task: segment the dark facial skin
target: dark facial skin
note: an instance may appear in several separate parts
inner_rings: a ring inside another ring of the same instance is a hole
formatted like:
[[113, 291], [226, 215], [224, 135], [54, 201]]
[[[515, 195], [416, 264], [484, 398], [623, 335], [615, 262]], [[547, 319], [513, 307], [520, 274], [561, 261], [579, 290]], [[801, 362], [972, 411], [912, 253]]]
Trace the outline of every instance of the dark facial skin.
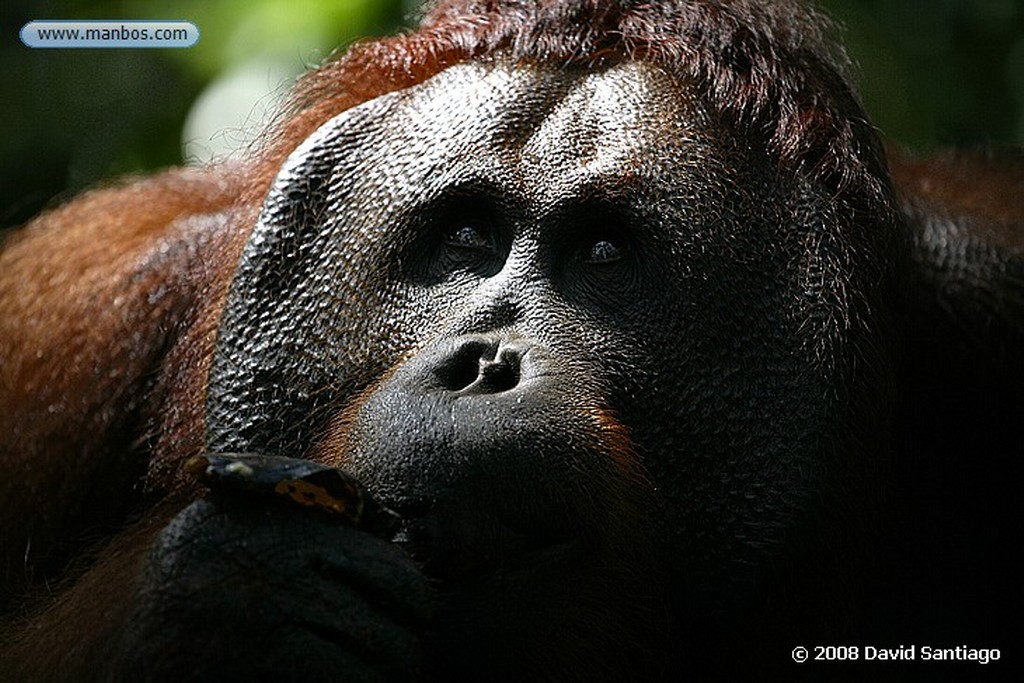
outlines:
[[[828, 190], [776, 167], [763, 148], [725, 128], [688, 85], [649, 65], [626, 63], [596, 71], [479, 64], [452, 67], [421, 85], [382, 97], [339, 115], [303, 143], [280, 171], [243, 255], [219, 330], [206, 407], [209, 450], [315, 457], [348, 470], [405, 520], [393, 542], [408, 552], [434, 589], [433, 608], [424, 607], [421, 589], [393, 590], [401, 597], [374, 602], [364, 622], [401, 634], [421, 628], [416, 620], [389, 617], [396, 601], [432, 614], [421, 638], [427, 675], [599, 677], [668, 667], [681, 650], [694, 662], [718, 629], [745, 623], [793, 566], [810, 595], [839, 560], [820, 546], [822, 527], [843, 534], [848, 513], [876, 493], [866, 483], [884, 466], [888, 443], [837, 426], [884, 424], [891, 406], [886, 383], [875, 381], [888, 363], [888, 348], [865, 341], [888, 326], [882, 272], [889, 259], [887, 228], [823, 209]], [[182, 513], [176, 533], [216, 545], [232, 535], [221, 524], [266, 543], [268, 567], [280, 552], [272, 518], [238, 515], [231, 500]], [[332, 543], [390, 556], [396, 545], [343, 528]], [[302, 554], [320, 553], [283, 521], [280, 528]], [[165, 538], [163, 565], [179, 554]], [[356, 570], [378, 584], [400, 581]], [[335, 637], [340, 662], [350, 640]], [[308, 650], [320, 658], [333, 656], [321, 644]], [[411, 565], [398, 574], [418, 581]]]

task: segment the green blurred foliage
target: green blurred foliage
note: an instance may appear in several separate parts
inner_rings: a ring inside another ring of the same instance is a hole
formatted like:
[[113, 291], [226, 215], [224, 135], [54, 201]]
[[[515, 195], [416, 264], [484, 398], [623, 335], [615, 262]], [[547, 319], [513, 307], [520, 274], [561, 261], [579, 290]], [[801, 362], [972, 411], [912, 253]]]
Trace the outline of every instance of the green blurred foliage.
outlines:
[[[20, 224], [46, 205], [109, 178], [182, 163], [182, 125], [199, 94], [245, 64], [266, 68], [266, 78], [257, 86], [270, 93], [283, 91], [293, 74], [320, 62], [334, 50], [359, 36], [391, 33], [407, 16], [410, 0], [85, 0], [79, 1], [28, 0], [0, 4], [0, 169], [0, 226]], [[861, 93], [873, 120], [886, 136], [920, 151], [946, 145], [1024, 144], [1024, 0], [820, 0], [820, 4], [846, 28], [842, 35], [858, 68]], [[29, 19], [186, 19], [196, 24], [202, 33], [198, 44], [188, 50], [32, 50], [19, 43], [18, 31]]]
[[[407, 14], [402, 0], [85, 0], [76, 1], [28, 0], [0, 4], [0, 153], [0, 227], [20, 224], [44, 207], [110, 178], [182, 164], [182, 126], [195, 99], [219, 76], [247, 63], [264, 64], [268, 75], [261, 88], [267, 93], [285, 91], [291, 78], [326, 58], [335, 49], [361, 36], [391, 33]], [[19, 41], [19, 28], [32, 19], [186, 19], [201, 30], [198, 45], [188, 49], [29, 49]], [[251, 93], [254, 100], [264, 93]]]
[[844, 43], [858, 70], [860, 91], [867, 110], [885, 136], [918, 151], [953, 145], [1024, 145], [1024, 2], [1020, 0], [820, 0], [819, 4], [844, 27]]
[[201, 39], [195, 47], [187, 50], [170, 50], [166, 56], [174, 60], [191, 73], [203, 79], [213, 78], [225, 69], [257, 56], [290, 59], [295, 65], [316, 66], [334, 49], [364, 35], [389, 33], [401, 18], [401, 1], [371, 0], [223, 0], [216, 2], [205, 0], [128, 0], [120, 3], [96, 3], [119, 5], [123, 13], [142, 19], [185, 18], [200, 27]]

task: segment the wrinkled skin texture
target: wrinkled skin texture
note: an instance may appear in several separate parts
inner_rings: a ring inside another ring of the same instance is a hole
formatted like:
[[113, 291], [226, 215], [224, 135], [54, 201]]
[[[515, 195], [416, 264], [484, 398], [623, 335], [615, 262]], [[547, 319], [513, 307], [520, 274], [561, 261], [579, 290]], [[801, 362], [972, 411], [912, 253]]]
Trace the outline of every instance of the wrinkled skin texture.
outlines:
[[[111, 366], [141, 368], [120, 412], [146, 426], [145, 416], [175, 429], [126, 429], [107, 466], [80, 474], [110, 487], [88, 495], [107, 502], [95, 525], [122, 523], [93, 556], [67, 571], [69, 588], [13, 631], [0, 655], [0, 678], [87, 680], [593, 681], [822, 676], [822, 667], [793, 668], [793, 646], [950, 642], [997, 648], [1014, 611], [1005, 565], [1010, 498], [989, 497], [983, 512], [961, 486], [959, 454], [987, 450], [970, 465], [976, 490], [996, 493], [1022, 443], [1007, 421], [1019, 412], [1020, 339], [1018, 216], [991, 212], [968, 195], [934, 194], [927, 178], [947, 168], [898, 167], [896, 192], [870, 138], [858, 140], [870, 183], [850, 189], [810, 167], [783, 164], [762, 131], [738, 127], [691, 79], [636, 59], [580, 67], [498, 58], [460, 64], [336, 114], [300, 141], [275, 169], [252, 214], [223, 198], [237, 192], [226, 171], [208, 216], [172, 221], [144, 271], [125, 266], [124, 289], [153, 277], [145, 317], [119, 313]], [[308, 458], [344, 470], [402, 519], [397, 531], [369, 531], [263, 490], [195, 483], [184, 466], [197, 433], [204, 451]], [[33, 383], [10, 379], [10, 397], [23, 383], [44, 398], [34, 413], [3, 394], [4, 406], [24, 418], [46, 412], [50, 387], [68, 397], [77, 386], [58, 375]], [[25, 369], [43, 343], [12, 324], [6, 353]], [[14, 289], [61, 278], [2, 275], [0, 301], [20, 301]], [[26, 491], [45, 489], [17, 450], [7, 461]], [[6, 246], [7, 273], [26, 263], [32, 236]], [[196, 283], [198, 314], [161, 305]], [[20, 561], [26, 538], [5, 527], [8, 568]], [[87, 354], [66, 354], [66, 366], [108, 368]], [[141, 350], [169, 347], [157, 374]], [[56, 512], [23, 533], [40, 543]], [[963, 321], [979, 319], [991, 334], [965, 335]], [[946, 542], [980, 561], [947, 560]], [[969, 385], [977, 401], [967, 411], [956, 400]], [[117, 412], [99, 398], [90, 419]], [[100, 314], [78, 338], [107, 329]], [[141, 462], [127, 455], [148, 446], [157, 455]], [[827, 670], [860, 681], [866, 669]], [[14, 304], [1, 311], [28, 329]], [[908, 668], [872, 672], [905, 678]]]
[[[439, 649], [449, 657], [463, 642], [475, 666], [515, 672], [538, 647], [583, 651], [570, 659], [579, 674], [608, 667], [600, 652], [622, 656], [613, 641], [619, 629], [640, 633], [665, 600], [651, 553], [655, 546], [687, 581], [676, 587], [703, 612], [750, 604], [756, 580], [743, 569], [776, 560], [794, 530], [873, 502], [863, 481], [883, 466], [886, 443], [844, 444], [834, 425], [856, 420], [879, 422], [890, 400], [884, 383], [871, 383], [870, 394], [815, 357], [824, 347], [832, 358], [855, 353], [884, 370], [886, 349], [830, 328], [831, 316], [860, 316], [861, 311], [832, 310], [805, 279], [811, 264], [791, 246], [810, 240], [824, 218], [800, 215], [814, 190], [779, 178], [795, 196], [777, 196], [779, 184], [763, 182], [765, 161], [717, 143], [729, 134], [713, 128], [685, 85], [650, 67], [630, 63], [595, 73], [484, 66], [455, 66], [424, 84], [350, 110], [322, 127], [294, 153], [275, 182], [233, 284], [211, 372], [208, 425], [211, 448], [276, 453], [326, 428], [333, 405], [347, 405], [344, 449], [327, 440], [320, 453], [344, 465], [401, 514], [409, 514], [412, 551], [442, 572], [458, 573]], [[555, 545], [554, 557], [522, 575], [449, 568], [446, 546], [467, 546], [486, 570], [539, 543]], [[886, 226], [864, 224], [844, 239], [863, 244], [865, 263], [886, 262]], [[832, 501], [839, 511], [819, 509], [816, 497], [853, 458], [863, 464]], [[881, 294], [836, 272], [860, 301], [880, 302]], [[622, 250], [618, 260], [589, 262], [601, 242]], [[482, 359], [509, 366], [509, 377], [489, 382]], [[876, 333], [889, 323], [878, 314], [857, 323]], [[386, 378], [351, 405], [353, 394], [383, 374]], [[467, 228], [476, 244], [450, 244]], [[488, 626], [487, 611], [513, 616]], [[873, 402], [872, 412], [855, 414], [861, 400]], [[847, 245], [825, 246], [843, 260]]]

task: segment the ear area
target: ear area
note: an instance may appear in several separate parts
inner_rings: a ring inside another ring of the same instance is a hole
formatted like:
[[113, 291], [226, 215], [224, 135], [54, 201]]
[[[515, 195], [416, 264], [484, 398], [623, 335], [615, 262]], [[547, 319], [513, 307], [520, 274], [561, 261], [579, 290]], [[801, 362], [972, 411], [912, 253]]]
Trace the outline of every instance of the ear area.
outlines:
[[892, 160], [892, 173], [907, 230], [908, 248], [901, 293], [905, 341], [914, 357], [905, 359], [916, 365], [927, 358], [938, 363], [932, 367], [972, 383], [982, 380], [1021, 389], [1024, 376], [1024, 154], [1010, 155], [956, 153], [925, 160]]
[[999, 642], [1007, 637], [1005, 627], [1019, 613], [1015, 600], [1006, 598], [1020, 593], [1001, 568], [1011, 566], [1013, 550], [1021, 542], [1019, 485], [1024, 475], [1024, 157], [956, 154], [922, 161], [893, 160], [892, 171], [907, 232], [905, 258], [899, 280], [901, 342], [897, 421], [897, 483], [893, 529], [894, 546], [935, 570], [925, 577], [904, 566], [890, 567], [895, 585], [917, 585], [921, 595], [942, 595], [942, 616], [936, 616], [937, 637], [953, 636], [958, 624], [968, 624], [973, 637]]

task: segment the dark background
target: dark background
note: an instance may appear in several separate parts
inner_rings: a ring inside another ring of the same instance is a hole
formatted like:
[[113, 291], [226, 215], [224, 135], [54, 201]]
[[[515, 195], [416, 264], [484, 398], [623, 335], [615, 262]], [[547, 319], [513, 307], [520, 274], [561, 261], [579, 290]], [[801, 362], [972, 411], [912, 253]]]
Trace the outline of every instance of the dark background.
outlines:
[[[324, 59], [333, 48], [361, 36], [387, 33], [411, 19], [411, 0], [105, 0], [70, 2], [30, 0], [0, 4], [0, 228], [20, 224], [42, 209], [104, 179], [176, 165], [195, 156], [182, 147], [184, 124], [198, 97], [209, 95], [200, 127], [184, 134], [215, 155], [246, 145], [258, 116], [245, 113], [270, 108], [297, 72]], [[862, 97], [876, 125], [891, 140], [920, 153], [946, 146], [1024, 146], [1024, 0], [822, 0], [819, 4], [843, 25], [845, 42], [857, 67]], [[21, 44], [17, 31], [30, 19], [186, 19], [200, 27], [201, 41], [190, 49], [71, 50], [31, 49]]]

